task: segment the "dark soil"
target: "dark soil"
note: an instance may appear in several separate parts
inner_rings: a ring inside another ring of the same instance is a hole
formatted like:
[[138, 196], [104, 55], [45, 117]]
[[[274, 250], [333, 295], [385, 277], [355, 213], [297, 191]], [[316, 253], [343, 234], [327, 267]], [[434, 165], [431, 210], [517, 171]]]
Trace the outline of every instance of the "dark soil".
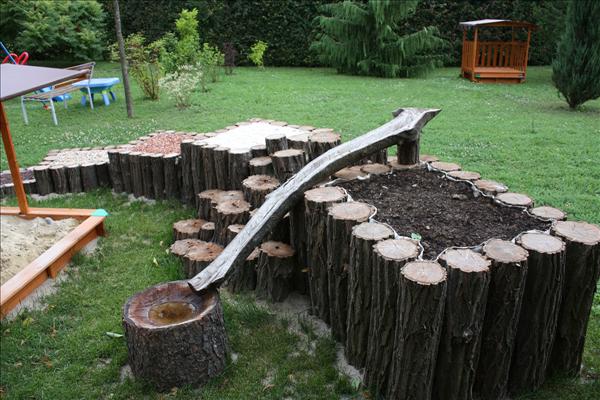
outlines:
[[[12, 179], [10, 171], [4, 171], [0, 173], [0, 185], [4, 185], [8, 183], [12, 183]], [[33, 171], [24, 169], [21, 169], [21, 176], [23, 181], [28, 180], [30, 180], [34, 179]]]
[[391, 225], [401, 236], [421, 235], [425, 258], [434, 258], [446, 248], [453, 246], [465, 247], [478, 245], [491, 238], [511, 239], [523, 231], [531, 229], [545, 230], [550, 225], [525, 214], [521, 209], [499, 206], [487, 198], [481, 197], [475, 198], [469, 184], [451, 181], [440, 174], [419, 169], [395, 172], [389, 175], [371, 176], [369, 180], [345, 182], [339, 185], [344, 187], [355, 201], [361, 201], [377, 206], [378, 212], [374, 219]]

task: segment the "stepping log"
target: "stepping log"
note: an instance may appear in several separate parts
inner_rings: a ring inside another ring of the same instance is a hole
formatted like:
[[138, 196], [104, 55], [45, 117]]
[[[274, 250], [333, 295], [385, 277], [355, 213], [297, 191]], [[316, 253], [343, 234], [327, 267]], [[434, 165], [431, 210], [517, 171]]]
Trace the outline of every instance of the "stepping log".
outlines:
[[46, 195], [54, 191], [52, 180], [50, 174], [50, 170], [48, 166], [44, 165], [45, 166], [37, 166], [32, 168], [36, 182], [37, 187], [39, 195]]
[[243, 263], [236, 265], [227, 281], [227, 288], [233, 293], [240, 293], [255, 290], [257, 277], [257, 265], [260, 253], [260, 251], [257, 247], [247, 258]]
[[460, 170], [461, 171], [452, 171], [448, 173], [448, 176], [458, 179], [462, 180], [475, 181], [480, 180], [481, 176], [479, 173], [475, 172], [468, 171], [464, 171]]
[[355, 180], [361, 178], [365, 178], [368, 174], [362, 171], [363, 164], [360, 165], [344, 168], [335, 173], [334, 176], [335, 178], [348, 181]]
[[566, 213], [559, 209], [551, 207], [545, 206], [539, 206], [541, 207], [536, 207], [530, 210], [530, 213], [538, 217], [548, 220], [553, 220], [562, 221], [566, 219]]
[[250, 151], [253, 158], [257, 158], [264, 157], [268, 156], [266, 145], [255, 145], [250, 148]]
[[227, 227], [226, 242], [227, 244], [231, 242], [244, 227], [246, 225], [242, 224], [232, 224], [234, 225], [230, 225]]
[[261, 157], [256, 157], [249, 160], [249, 174], [254, 175], [274, 175], [274, 172], [271, 157], [267, 156], [263, 156]]
[[315, 130], [310, 137], [309, 144], [309, 159], [312, 160], [318, 157], [326, 152], [331, 149], [341, 144], [341, 136], [338, 134], [331, 131], [323, 132]]
[[365, 174], [374, 175], [384, 175], [389, 173], [392, 171], [392, 167], [388, 165], [384, 164], [374, 163], [370, 163], [372, 164], [366, 164], [361, 167], [361, 171], [365, 173]]
[[504, 193], [508, 191], [508, 187], [501, 183], [495, 181], [487, 180], [478, 180], [474, 182], [474, 183], [477, 188], [484, 193], [490, 195], [495, 195], [499, 193]]
[[421, 155], [420, 156], [420, 161], [426, 163], [437, 161], [439, 161], [439, 159], [438, 157], [431, 155], [423, 154]]
[[358, 368], [365, 367], [370, 329], [370, 320], [372, 288], [372, 271], [373, 247], [378, 241], [394, 237], [394, 231], [385, 224], [367, 222], [353, 227], [350, 249], [350, 259], [348, 277], [348, 312], [346, 346], [345, 350], [349, 363]]
[[217, 244], [227, 245], [227, 227], [234, 224], [245, 224], [249, 219], [250, 204], [243, 200], [229, 200], [218, 203], [215, 209], [215, 234], [213, 239]]
[[533, 204], [533, 200], [526, 195], [518, 193], [507, 192], [505, 193], [501, 193], [496, 196], [496, 199], [504, 203], [512, 206], [531, 207]]
[[375, 391], [384, 395], [388, 384], [387, 380], [390, 372], [393, 355], [395, 332], [397, 320], [398, 288], [401, 268], [408, 262], [414, 260], [419, 254], [420, 249], [417, 243], [407, 238], [382, 240], [374, 245], [373, 278], [370, 321], [372, 333], [369, 338], [365, 374], [365, 382], [368, 387], [375, 388]]
[[181, 169], [180, 158], [177, 153], [170, 153], [163, 156], [164, 176], [164, 186], [165, 198], [170, 199], [181, 199]]
[[472, 391], [478, 359], [483, 324], [490, 278], [490, 261], [483, 256], [469, 249], [449, 249], [439, 257], [447, 271], [447, 289], [445, 310], [436, 366], [433, 389], [433, 399], [444, 400], [469, 400], [473, 398]]
[[216, 206], [218, 197], [223, 191], [220, 189], [210, 189], [202, 192], [198, 194], [197, 198], [198, 208], [198, 216], [199, 218], [214, 222], [215, 220], [214, 206]]
[[202, 241], [198, 239], [184, 239], [175, 241], [169, 248], [170, 253], [180, 258], [182, 258], [190, 249], [196, 245], [200, 244]]
[[109, 163], [110, 181], [111, 179], [113, 189], [115, 193], [122, 193], [124, 190], [120, 161], [120, 154], [119, 154], [121, 150], [117, 149], [109, 149], [107, 152]]
[[[131, 186], [132, 192], [135, 197], [139, 197], [143, 196], [144, 192], [143, 182], [142, 167], [142, 163], [141, 159], [142, 153], [140, 152], [130, 152], [129, 155], [129, 161], [131, 177]], [[82, 173], [83, 171], [83, 165], [82, 167]]]
[[207, 222], [201, 226], [198, 234], [198, 238], [201, 240], [206, 241], [210, 241], [212, 240], [214, 236], [215, 226], [214, 222]]
[[429, 164], [435, 169], [445, 172], [449, 172], [461, 170], [461, 166], [455, 163], [436, 161], [438, 162], [433, 162]]
[[303, 253], [306, 257], [306, 266], [308, 268], [309, 288], [312, 312], [329, 325], [330, 317], [329, 295], [328, 291], [327, 248], [326, 226], [327, 210], [331, 205], [345, 201], [347, 197], [346, 192], [340, 187], [319, 187], [305, 192], [304, 197], [304, 210], [305, 248]]
[[228, 345], [220, 299], [217, 290], [211, 289], [200, 295], [195, 294], [183, 280], [161, 284], [150, 288], [131, 297], [125, 304], [123, 312], [123, 323], [128, 351], [128, 362], [135, 377], [149, 382], [161, 391], [167, 391], [173, 388], [186, 385], [201, 386], [222, 373], [226, 364]]
[[271, 156], [275, 175], [280, 182], [285, 182], [305, 166], [305, 157], [302, 150], [294, 149], [289, 149], [287, 150], [281, 150], [274, 153]]
[[51, 179], [53, 184], [54, 192], [60, 194], [65, 194], [69, 192], [68, 182], [67, 178], [66, 169], [63, 165], [54, 165], [49, 168], [50, 174]]
[[265, 200], [266, 196], [280, 186], [280, 182], [274, 177], [266, 175], [251, 175], [242, 182], [244, 197], [254, 208], [259, 208]]
[[280, 302], [286, 299], [293, 287], [293, 278], [295, 266], [294, 249], [287, 244], [281, 242], [271, 241], [263, 243], [260, 247], [260, 253], [257, 266], [256, 296], [274, 302]]
[[438, 263], [431, 261], [414, 261], [407, 264], [401, 269], [398, 289], [400, 294], [397, 309], [397, 321], [394, 344], [393, 361], [388, 380], [387, 399], [430, 399], [432, 392], [434, 373], [439, 342], [441, 333], [446, 291], [446, 271]]
[[70, 193], [79, 193], [83, 191], [82, 179], [81, 174], [80, 165], [74, 164], [65, 166], [67, 178]]
[[309, 162], [310, 146], [309, 141], [312, 134], [308, 132], [298, 134], [287, 138], [288, 142], [288, 147], [291, 149], [298, 149], [303, 151], [305, 155], [306, 162]]
[[529, 253], [521, 247], [509, 241], [497, 239], [492, 239], [485, 244], [483, 250], [486, 257], [491, 260], [491, 276], [481, 339], [480, 355], [475, 375], [474, 394], [477, 399], [486, 400], [504, 399], [507, 395], [507, 386], [511, 359], [514, 347], [514, 343], [524, 290], [527, 271], [527, 260]]
[[191, 247], [187, 253], [183, 257], [183, 268], [184, 276], [189, 279], [202, 271], [223, 251], [223, 247], [213, 242], [200, 241], [200, 242]]
[[119, 163], [122, 180], [122, 186], [123, 184], [122, 192], [128, 193], [132, 193], [133, 191], [132, 177], [131, 173], [130, 156], [131, 150], [123, 149], [118, 153]]
[[509, 394], [513, 395], [524, 392], [538, 389], [544, 381], [556, 330], [565, 272], [565, 245], [561, 239], [542, 233], [525, 233], [519, 238], [518, 243], [529, 252], [528, 269], [512, 359], [508, 386]]
[[95, 164], [91, 163], [85, 163], [81, 164], [80, 171], [81, 169], [82, 184], [84, 191], [87, 192], [95, 189], [99, 187], [98, 179], [97, 177]]
[[269, 136], [265, 138], [265, 143], [267, 155], [272, 155], [280, 150], [284, 150], [288, 149], [287, 137], [283, 134], [275, 134]]
[[242, 183], [250, 174], [249, 162], [252, 158], [252, 155], [250, 151], [242, 150], [231, 150], [228, 155], [228, 160], [229, 164], [228, 166], [229, 186], [231, 189], [242, 190]]
[[173, 235], [175, 241], [185, 239], [199, 239], [199, 233], [202, 227], [207, 221], [200, 219], [187, 219], [173, 223]]
[[376, 211], [376, 207], [360, 202], [347, 202], [332, 205], [328, 211], [326, 224], [328, 288], [328, 292], [330, 311], [330, 324], [333, 336], [341, 343], [345, 343], [346, 337], [348, 306], [348, 277], [352, 232], [354, 226], [367, 221]]
[[580, 371], [588, 322], [598, 281], [600, 277], [600, 230], [598, 226], [583, 222], [565, 221], [559, 221], [553, 227], [553, 233], [566, 242], [566, 255], [565, 278], [557, 325], [557, 329], [548, 369], [549, 375], [574, 377], [578, 375]]

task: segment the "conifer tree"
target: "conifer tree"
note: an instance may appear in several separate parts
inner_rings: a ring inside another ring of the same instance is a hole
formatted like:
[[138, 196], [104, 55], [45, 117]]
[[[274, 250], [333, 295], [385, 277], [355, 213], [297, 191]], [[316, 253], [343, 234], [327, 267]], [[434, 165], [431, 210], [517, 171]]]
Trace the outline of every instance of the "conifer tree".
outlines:
[[342, 73], [388, 77], [402, 77], [413, 76], [441, 65], [441, 54], [436, 54], [446, 42], [438, 36], [437, 28], [429, 27], [410, 33], [401, 32], [400, 25], [415, 12], [419, 0], [381, 0], [355, 1], [347, 0], [343, 2], [323, 5], [320, 10], [325, 14], [316, 18], [321, 31], [311, 48], [317, 52], [322, 62], [334, 67]]
[[565, 31], [558, 45], [558, 52], [553, 64], [553, 74], [552, 78], [555, 86], [565, 98], [569, 105], [573, 109], [586, 102], [600, 97], [600, 0], [571, 0], [568, 7]]

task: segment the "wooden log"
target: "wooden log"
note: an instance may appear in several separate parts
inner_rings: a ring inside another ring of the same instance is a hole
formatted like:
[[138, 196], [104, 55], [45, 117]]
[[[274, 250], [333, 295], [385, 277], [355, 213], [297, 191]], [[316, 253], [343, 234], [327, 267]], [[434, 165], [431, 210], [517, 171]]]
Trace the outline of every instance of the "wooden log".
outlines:
[[250, 176], [249, 162], [252, 158], [250, 151], [242, 150], [231, 150], [228, 155], [229, 166], [228, 173], [230, 183], [229, 186], [231, 189], [242, 190], [242, 184], [243, 180]]
[[106, 162], [100, 162], [95, 165], [96, 170], [96, 174], [98, 181], [98, 185], [105, 188], [112, 187], [112, 184], [110, 178], [110, 174], [109, 163], [105, 161]]
[[133, 187], [131, 171], [130, 157], [131, 151], [126, 149], [125, 149], [118, 152], [119, 164], [122, 180], [122, 186], [123, 184], [122, 192], [129, 193], [133, 193]]
[[271, 241], [267, 241], [260, 246], [260, 253], [257, 265], [257, 273], [256, 296], [274, 302], [280, 302], [286, 299], [293, 287], [293, 275], [295, 266], [294, 249], [287, 244], [281, 242]]
[[447, 271], [447, 289], [445, 310], [441, 338], [439, 346], [433, 389], [433, 399], [444, 400], [469, 400], [473, 398], [472, 392], [479, 355], [480, 344], [490, 278], [490, 260], [470, 249], [449, 249], [439, 257]]
[[227, 227], [234, 224], [245, 224], [249, 219], [250, 204], [243, 200], [229, 200], [218, 203], [215, 209], [215, 234], [213, 239], [216, 243], [224, 245], [227, 244]]
[[392, 172], [392, 168], [390, 165], [384, 164], [374, 163], [370, 163], [372, 164], [366, 164], [361, 167], [361, 171], [367, 174], [372, 175], [384, 175]]
[[390, 146], [403, 138], [415, 138], [419, 136], [423, 126], [440, 112], [435, 109], [418, 109], [408, 108], [399, 111], [398, 116], [388, 123], [362, 135], [333, 149], [319, 158], [312, 161], [289, 181], [273, 192], [245, 228], [215, 261], [211, 266], [189, 281], [190, 286], [199, 292], [212, 285], [217, 285], [223, 282], [231, 266], [235, 263], [245, 259], [272, 229], [293, 207], [300, 199], [303, 192], [309, 189], [342, 168], [377, 151]]
[[287, 138], [284, 134], [275, 134], [269, 136], [265, 138], [265, 144], [268, 156], [270, 156], [279, 151], [288, 149], [288, 145]]
[[26, 194], [36, 194], [38, 193], [37, 189], [37, 185], [35, 179], [31, 179], [22, 181], [24, 188]]
[[201, 240], [197, 239], [184, 239], [175, 241], [169, 248], [170, 253], [180, 258], [181, 258], [193, 247], [198, 244], [202, 242]]
[[561, 221], [565, 220], [567, 216], [565, 212], [559, 209], [553, 207], [545, 206], [540, 206], [534, 208], [530, 210], [530, 213], [540, 218], [548, 220], [552, 220]]
[[511, 358], [513, 353], [515, 338], [527, 272], [527, 259], [529, 255], [525, 249], [511, 242], [498, 239], [492, 239], [484, 245], [483, 251], [486, 257], [491, 260], [491, 276], [483, 327], [481, 335], [481, 346], [473, 390], [475, 398], [484, 400], [506, 399]]
[[366, 177], [368, 174], [362, 171], [362, 164], [357, 166], [347, 167], [342, 169], [336, 172], [333, 176], [337, 179], [346, 180], [348, 181]]
[[486, 194], [491, 195], [495, 195], [499, 193], [503, 193], [508, 191], [508, 187], [501, 183], [495, 181], [487, 180], [478, 180], [473, 183], [479, 190]]
[[264, 145], [257, 145], [253, 146], [250, 148], [251, 154], [253, 158], [261, 157], [265, 157], [268, 156], [266, 145], [262, 144]]
[[189, 183], [191, 187], [192, 192], [194, 195], [201, 192], [201, 191], [205, 190], [205, 184], [204, 165], [203, 158], [204, 154], [203, 152], [203, 148], [207, 143], [203, 141], [194, 141], [190, 146], [190, 163], [189, 170], [192, 176]]
[[195, 204], [195, 197], [192, 168], [192, 144], [196, 141], [193, 139], [186, 139], [181, 141], [180, 145], [181, 155], [181, 174], [182, 178], [180, 190], [183, 203], [188, 204]]
[[247, 258], [243, 263], [236, 265], [227, 281], [227, 288], [233, 293], [238, 293], [255, 290], [257, 277], [257, 265], [260, 254], [260, 249], [256, 248]]
[[215, 226], [214, 222], [207, 222], [201, 226], [200, 229], [198, 238], [201, 240], [206, 241], [212, 241], [212, 240], [214, 236]]
[[115, 193], [122, 193], [124, 188], [120, 162], [120, 154], [121, 150], [117, 149], [108, 149], [107, 154], [109, 159], [109, 163], [110, 181], [111, 179], [113, 189]]
[[415, 400], [420, 399], [430, 399], [432, 393], [434, 373], [439, 342], [441, 333], [446, 291], [446, 271], [438, 263], [431, 261], [414, 261], [407, 264], [401, 269], [398, 289], [400, 294], [397, 306], [397, 321], [394, 344], [393, 361], [388, 380], [387, 399]]
[[307, 163], [311, 160], [309, 159], [310, 149], [310, 145], [309, 141], [312, 134], [308, 132], [304, 132], [290, 137], [288, 137], [288, 147], [291, 149], [298, 149], [303, 151], [305, 156], [305, 160]]
[[183, 257], [183, 272], [185, 277], [189, 278], [199, 273], [204, 269], [223, 251], [223, 247], [216, 243], [203, 241], [201, 241], [190, 248], [188, 252]]
[[543, 384], [552, 346], [554, 340], [565, 272], [565, 245], [561, 239], [542, 233], [525, 233], [516, 241], [529, 252], [528, 269], [511, 364], [508, 387], [509, 394], [514, 395], [522, 392], [535, 390]]
[[407, 262], [412, 261], [418, 257], [420, 248], [417, 243], [407, 238], [382, 240], [374, 245], [373, 276], [370, 321], [371, 330], [374, 334], [369, 337], [365, 374], [365, 382], [368, 387], [374, 388], [376, 393], [384, 394], [388, 384], [388, 378], [391, 368], [396, 325], [397, 321], [398, 285], [401, 270]]
[[466, 171], [461, 170], [459, 171], [452, 171], [448, 173], [448, 177], [449, 176], [456, 179], [471, 181], [475, 181], [480, 180], [481, 176], [480, 174], [476, 172]]
[[37, 166], [32, 168], [36, 182], [37, 187], [39, 195], [46, 195], [54, 191], [52, 180], [50, 174], [50, 170], [48, 166]]
[[348, 202], [333, 205], [329, 208], [326, 222], [327, 232], [327, 252], [328, 292], [330, 308], [330, 324], [333, 336], [340, 342], [345, 343], [347, 326], [348, 302], [348, 274], [350, 258], [352, 231], [354, 226], [367, 221], [376, 211], [376, 207], [360, 202]]
[[383, 224], [366, 222], [353, 227], [350, 249], [350, 259], [348, 273], [348, 313], [345, 351], [350, 364], [360, 368], [365, 367], [370, 329], [370, 321], [369, 317], [371, 309], [372, 285], [372, 272], [373, 246], [379, 241], [394, 237], [394, 231], [388, 226]]
[[274, 177], [266, 175], [251, 175], [243, 181], [243, 191], [245, 200], [250, 203], [252, 207], [256, 208], [260, 207], [265, 200], [266, 196], [280, 186], [280, 182]]
[[54, 165], [49, 168], [50, 176], [52, 180], [52, 185], [54, 189], [54, 193], [65, 194], [69, 192], [68, 182], [67, 177], [66, 170], [65, 166], [61, 165]]
[[214, 222], [215, 218], [213, 207], [217, 204], [217, 200], [219, 196], [223, 191], [219, 189], [210, 189], [202, 192], [197, 195], [198, 199], [197, 203], [198, 205], [198, 217], [205, 220]]
[[130, 167], [131, 177], [132, 192], [135, 197], [139, 197], [143, 196], [144, 192], [143, 180], [141, 158], [142, 152], [130, 152], [129, 155], [129, 163]]
[[305, 192], [304, 197], [304, 224], [306, 236], [304, 254], [306, 254], [306, 265], [299, 266], [300, 270], [307, 268], [308, 272], [310, 294], [312, 313], [329, 324], [330, 320], [330, 311], [328, 287], [327, 250], [326, 224], [327, 210], [331, 205], [345, 201], [347, 197], [346, 192], [340, 187], [319, 187]]
[[184, 220], [178, 221], [173, 224], [173, 236], [175, 241], [179, 240], [188, 239], [199, 239], [199, 233], [201, 228], [207, 221], [200, 219], [188, 219]]
[[304, 167], [305, 163], [304, 153], [300, 150], [296, 149], [290, 149], [286, 150], [282, 150], [274, 153], [271, 156], [275, 175], [280, 182], [284, 182], [291, 178], [295, 174]]
[[255, 175], [274, 175], [274, 172], [271, 157], [267, 156], [262, 157], [256, 157], [249, 160], [249, 172], [250, 176]]
[[461, 169], [460, 165], [454, 163], [438, 161], [430, 163], [431, 167], [432, 167], [437, 170], [439, 170], [443, 172], [448, 172], [457, 171]]
[[142, 174], [142, 184], [143, 196], [148, 199], [154, 199], [153, 177], [152, 174], [152, 159], [150, 153], [143, 153], [140, 155], [140, 159]]
[[181, 169], [180, 156], [176, 153], [170, 153], [163, 156], [164, 183], [164, 197], [167, 199], [181, 199]]
[[93, 190], [99, 187], [99, 185], [96, 173], [96, 168], [95, 164], [91, 163], [85, 163], [81, 165], [80, 169], [81, 173], [83, 190], [86, 192]]
[[230, 189], [230, 182], [228, 172], [229, 168], [228, 157], [230, 149], [222, 146], [217, 146], [213, 151], [214, 164], [216, 179], [216, 187], [220, 189]]
[[[167, 391], [175, 387], [187, 385], [200, 386], [205, 384], [222, 373], [225, 367], [228, 349], [227, 335], [225, 330], [222, 308], [217, 290], [210, 290], [199, 296], [194, 294], [184, 280], [159, 284], [131, 297], [125, 304], [123, 312], [123, 323], [128, 351], [128, 362], [135, 377], [152, 383], [158, 390]], [[182, 342], [187, 346], [194, 351], [182, 351]]]
[[227, 227], [226, 242], [227, 244], [231, 242], [244, 227], [246, 225], [242, 224], [234, 224]]
[[420, 140], [403, 140], [397, 144], [397, 160], [398, 164], [405, 165], [409, 165], [418, 164], [420, 161], [419, 155], [420, 149]]
[[510, 192], [500, 193], [495, 198], [503, 203], [513, 206], [530, 207], [533, 205], [533, 200], [528, 196], [523, 194]]
[[434, 162], [435, 161], [439, 161], [439, 158], [433, 155], [421, 154], [420, 157], [420, 161], [424, 163]]
[[370, 155], [359, 161], [356, 165], [360, 165], [367, 164], [371, 163], [386, 164], [389, 162], [387, 154], [387, 149], [383, 149]]
[[166, 198], [165, 191], [165, 183], [164, 160], [164, 155], [161, 153], [155, 153], [150, 155], [150, 160], [152, 172], [152, 181], [153, 195], [155, 199], [161, 200]]
[[548, 369], [549, 375], [575, 377], [580, 372], [588, 322], [598, 281], [600, 277], [600, 230], [598, 226], [583, 222], [565, 221], [558, 221], [552, 228], [555, 235], [563, 239], [566, 243], [566, 257], [565, 276], [556, 333]]
[[341, 137], [339, 134], [332, 132], [316, 132], [319, 130], [315, 130], [311, 136], [309, 142], [309, 153], [308, 158], [312, 160], [318, 157], [334, 147], [338, 146], [341, 142]]
[[240, 200], [244, 200], [244, 195], [243, 191], [239, 190], [226, 190], [218, 193], [214, 201], [216, 204], [226, 201]]

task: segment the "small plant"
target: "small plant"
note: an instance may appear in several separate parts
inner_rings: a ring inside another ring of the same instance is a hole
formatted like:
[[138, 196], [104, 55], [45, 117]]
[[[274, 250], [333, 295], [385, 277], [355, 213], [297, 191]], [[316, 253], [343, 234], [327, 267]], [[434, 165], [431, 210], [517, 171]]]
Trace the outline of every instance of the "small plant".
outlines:
[[233, 70], [235, 66], [235, 60], [238, 53], [234, 46], [231, 42], [227, 42], [223, 44], [224, 60], [224, 67], [226, 75], [233, 75]]
[[[209, 80], [209, 78], [211, 82], [217, 82], [218, 80], [220, 67], [224, 64], [224, 55], [219, 51], [217, 47], [214, 47], [207, 43], [204, 43], [202, 49], [199, 53], [198, 61], [203, 71], [204, 75], [204, 80]], [[203, 91], [206, 91], [206, 86], [204, 83], [203, 87]]]
[[268, 44], [260, 40], [250, 47], [251, 52], [248, 57], [255, 65], [261, 69], [264, 69], [264, 62], [263, 60], [264, 54], [268, 48]]
[[161, 85], [175, 102], [178, 109], [185, 109], [191, 105], [192, 94], [196, 87], [201, 84], [203, 72], [198, 66], [186, 65], [179, 68], [180, 69], [176, 72], [168, 74], [159, 81]]
[[183, 9], [180, 14], [180, 16], [176, 21], [176, 30], [178, 35], [178, 39], [175, 50], [175, 58], [179, 66], [180, 65], [193, 65], [197, 63], [200, 50], [199, 47], [200, 40], [198, 30], [199, 23], [197, 17], [199, 11], [195, 8], [191, 10]]

